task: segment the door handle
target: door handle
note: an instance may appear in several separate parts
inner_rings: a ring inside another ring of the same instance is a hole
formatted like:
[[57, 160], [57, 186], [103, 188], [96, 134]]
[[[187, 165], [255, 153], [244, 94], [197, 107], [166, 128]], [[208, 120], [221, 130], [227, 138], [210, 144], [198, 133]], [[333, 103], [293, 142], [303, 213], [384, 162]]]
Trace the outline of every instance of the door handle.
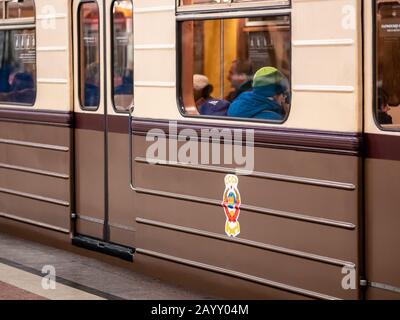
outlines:
[[130, 187], [133, 191], [137, 192], [137, 189], [134, 184], [134, 180], [133, 176], [134, 174], [133, 161], [133, 155], [132, 157], [133, 149], [133, 143], [132, 124], [134, 108], [133, 104], [129, 109], [129, 118], [128, 116], [129, 121], [128, 128], [129, 128], [128, 137], [129, 143], [128, 148], [129, 156], [128, 154], [129, 168], [129, 172], [130, 178], [129, 176]]

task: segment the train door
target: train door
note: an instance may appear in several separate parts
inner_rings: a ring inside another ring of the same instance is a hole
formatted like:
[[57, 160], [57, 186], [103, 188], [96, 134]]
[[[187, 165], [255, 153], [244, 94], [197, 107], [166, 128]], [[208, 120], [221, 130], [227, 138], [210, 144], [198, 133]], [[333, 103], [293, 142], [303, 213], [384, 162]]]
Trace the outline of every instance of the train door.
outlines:
[[[110, 209], [111, 187], [125, 188], [129, 191], [128, 175], [126, 175], [126, 183], [121, 187], [114, 182], [119, 179], [114, 173], [114, 166], [110, 166], [109, 158], [110, 154], [110, 128], [114, 128], [116, 133], [125, 133], [126, 140], [122, 137], [119, 142], [118, 158], [127, 161], [128, 155], [128, 117], [126, 112], [131, 104], [127, 90], [133, 95], [133, 74], [125, 74], [121, 71], [114, 77], [114, 63], [119, 64], [112, 52], [121, 48], [114, 43], [113, 34], [121, 30], [117, 23], [123, 23], [126, 12], [132, 9], [131, 1], [115, 1], [75, 0], [73, 4], [74, 80], [74, 107], [75, 117], [74, 140], [75, 146], [74, 159], [75, 181], [74, 234], [73, 243], [82, 246], [131, 259], [132, 250], [127, 247], [133, 243], [125, 237], [119, 234], [131, 228], [126, 224], [118, 222], [125, 212], [119, 211], [116, 218], [112, 215], [114, 207]], [[129, 48], [126, 45], [125, 38], [121, 36], [120, 42], [125, 44], [125, 56]], [[120, 93], [117, 98], [117, 107], [114, 109], [115, 92]], [[130, 32], [132, 37], [133, 23], [132, 28], [124, 33], [125, 36]], [[116, 110], [121, 113], [116, 116]], [[114, 78], [118, 78], [115, 83]]]
[[367, 151], [365, 162], [366, 257], [366, 271], [368, 282], [367, 299], [400, 299], [400, 252], [398, 248], [400, 237], [399, 193], [400, 189], [400, 45], [400, 7], [398, 1], [376, 0], [367, 2], [366, 8], [366, 75], [365, 124]]

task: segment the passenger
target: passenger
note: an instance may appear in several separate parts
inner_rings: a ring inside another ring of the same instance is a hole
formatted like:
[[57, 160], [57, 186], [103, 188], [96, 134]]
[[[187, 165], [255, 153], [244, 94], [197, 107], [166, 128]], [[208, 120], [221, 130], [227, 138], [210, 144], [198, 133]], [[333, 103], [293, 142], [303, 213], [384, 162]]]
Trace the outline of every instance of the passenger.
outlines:
[[252, 90], [253, 69], [252, 64], [249, 60], [244, 61], [236, 60], [232, 62], [227, 79], [230, 83], [233, 90], [227, 95], [226, 100], [231, 102], [237, 98], [241, 93]]
[[196, 106], [198, 110], [201, 115], [220, 116], [226, 116], [230, 104], [227, 100], [216, 99], [211, 96], [213, 90], [213, 86], [209, 82], [208, 78], [206, 76], [198, 74], [193, 75], [193, 85], [194, 95]]
[[10, 91], [11, 83], [10, 85], [9, 78], [11, 73], [13, 69], [13, 67], [11, 64], [7, 63], [8, 64], [4, 64], [0, 69], [0, 92], [2, 93], [6, 93]]
[[12, 102], [31, 104], [34, 102], [35, 96], [34, 80], [32, 76], [29, 72], [17, 72], [12, 78], [11, 88], [9, 96], [9, 101]]
[[393, 124], [393, 120], [392, 118], [388, 113], [389, 110], [390, 112], [390, 108], [388, 102], [389, 102], [389, 98], [386, 92], [382, 89], [381, 88], [378, 98], [378, 113], [377, 115], [379, 124], [385, 125], [389, 124]]
[[122, 84], [116, 87], [115, 86], [114, 93], [116, 95], [132, 95], [133, 93], [133, 71], [131, 70], [127, 70], [124, 74], [122, 78]]
[[276, 120], [280, 121], [285, 118], [285, 94], [287, 93], [289, 85], [287, 80], [283, 74], [277, 69], [273, 67], [263, 67], [256, 72], [252, 86], [253, 90], [241, 94], [230, 106], [228, 112], [228, 116], [232, 117], [249, 118]]
[[86, 107], [94, 106], [98, 106], [99, 104], [100, 98], [99, 75], [99, 63], [95, 62], [88, 66], [86, 70], [85, 89], [85, 93], [84, 102]]

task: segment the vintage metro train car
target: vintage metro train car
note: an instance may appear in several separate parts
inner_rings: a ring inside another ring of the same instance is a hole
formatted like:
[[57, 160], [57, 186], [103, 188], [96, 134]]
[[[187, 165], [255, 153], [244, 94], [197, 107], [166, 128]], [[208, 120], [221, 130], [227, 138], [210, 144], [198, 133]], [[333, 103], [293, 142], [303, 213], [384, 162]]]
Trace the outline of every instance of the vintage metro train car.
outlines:
[[[0, 0], [0, 231], [22, 231], [123, 258], [151, 273], [222, 296], [236, 298], [315, 299], [396, 299], [400, 297], [399, 204], [396, 197], [400, 179], [400, 4], [391, 0], [182, 0]], [[245, 109], [259, 90], [267, 88], [283, 89], [262, 101], [275, 110], [254, 114]], [[251, 170], [234, 162], [212, 161], [215, 153], [225, 159], [235, 151], [228, 146], [249, 147], [246, 157]], [[165, 151], [165, 161], [148, 158], [156, 143], [160, 143], [155, 158]], [[239, 93], [243, 78], [249, 86]]]

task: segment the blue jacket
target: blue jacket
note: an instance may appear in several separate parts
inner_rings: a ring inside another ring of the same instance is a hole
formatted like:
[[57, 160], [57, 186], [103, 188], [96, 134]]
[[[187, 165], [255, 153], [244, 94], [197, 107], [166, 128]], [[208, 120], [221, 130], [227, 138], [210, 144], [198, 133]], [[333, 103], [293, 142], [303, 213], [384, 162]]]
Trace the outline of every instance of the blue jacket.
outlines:
[[253, 91], [243, 93], [231, 103], [227, 114], [231, 117], [250, 118], [274, 120], [280, 121], [284, 119], [283, 109], [273, 98], [277, 92], [277, 86], [273, 85], [266, 86], [253, 88]]

